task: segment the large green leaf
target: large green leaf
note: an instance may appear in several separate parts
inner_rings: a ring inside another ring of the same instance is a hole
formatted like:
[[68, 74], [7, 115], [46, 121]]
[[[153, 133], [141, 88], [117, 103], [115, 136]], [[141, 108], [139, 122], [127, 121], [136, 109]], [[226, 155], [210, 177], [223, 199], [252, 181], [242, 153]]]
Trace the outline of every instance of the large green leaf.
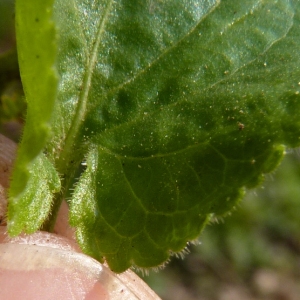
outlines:
[[222, 214], [231, 209], [242, 196], [245, 186], [251, 187], [257, 185], [262, 179], [261, 174], [272, 171], [280, 160], [284, 151], [282, 144], [293, 146], [299, 144], [299, 67], [299, 18], [299, 3], [288, 1], [244, 1], [237, 6], [235, 1], [183, 1], [142, 3], [138, 1], [119, 1], [111, 4], [111, 11], [106, 10], [102, 18], [106, 23], [100, 23], [98, 34], [87, 30], [95, 35], [94, 39], [101, 37], [89, 90], [88, 114], [83, 127], [90, 134], [95, 133], [92, 142], [97, 145], [90, 152], [87, 162], [88, 168], [76, 187], [72, 203], [72, 224], [77, 227], [79, 242], [87, 252], [99, 259], [104, 256], [112, 269], [119, 273], [133, 264], [142, 267], [156, 266], [164, 262], [172, 252], [177, 252], [184, 248], [187, 241], [197, 238], [211, 213]]
[[295, 0], [250, 0], [241, 1], [187, 0], [161, 1], [117, 0], [74, 1], [55, 0], [54, 17], [58, 32], [58, 52], [56, 65], [60, 79], [51, 125], [54, 134], [46, 147], [48, 157], [59, 171], [65, 191], [70, 188], [81, 164], [86, 168], [81, 175], [69, 200], [71, 207], [71, 224], [77, 228], [78, 241], [85, 252], [100, 260], [105, 259], [114, 271], [121, 272], [133, 265], [146, 268], [162, 265], [173, 252], [181, 251], [188, 241], [196, 238], [212, 214], [223, 215], [233, 207], [242, 196], [245, 188], [257, 185], [263, 178], [262, 174], [273, 170], [279, 162], [286, 146], [300, 145], [299, 97], [300, 59], [300, 3]]

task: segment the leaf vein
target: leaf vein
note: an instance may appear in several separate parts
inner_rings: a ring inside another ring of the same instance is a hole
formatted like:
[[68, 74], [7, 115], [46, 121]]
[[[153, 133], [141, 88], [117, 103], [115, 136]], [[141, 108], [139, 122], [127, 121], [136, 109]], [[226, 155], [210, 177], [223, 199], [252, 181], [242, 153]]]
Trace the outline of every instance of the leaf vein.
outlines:
[[202, 17], [193, 27], [191, 27], [189, 31], [182, 37], [179, 40], [168, 47], [159, 55], [151, 62], [144, 68], [142, 69], [133, 76], [128, 80], [120, 84], [116, 87], [107, 91], [107, 95], [123, 88], [124, 86], [129, 84], [134, 81], [143, 74], [147, 71], [154, 65], [158, 63], [161, 59], [176, 47], [194, 32], [197, 28], [205, 19], [212, 11], [216, 9], [220, 3], [220, 1], [218, 0], [215, 6], [214, 6], [204, 15]]
[[78, 132], [87, 112], [88, 97], [90, 90], [93, 71], [95, 67], [97, 60], [97, 55], [102, 36], [104, 32], [106, 24], [114, 2], [114, 0], [110, 0], [109, 4], [107, 6], [103, 19], [99, 21], [97, 34], [94, 43], [91, 54], [90, 59], [87, 60], [87, 69], [84, 76], [83, 81], [83, 87], [79, 97], [74, 118], [73, 119], [68, 133], [66, 139], [64, 150], [60, 157], [60, 164], [63, 165], [68, 161], [69, 154], [73, 149], [74, 139], [78, 134]]

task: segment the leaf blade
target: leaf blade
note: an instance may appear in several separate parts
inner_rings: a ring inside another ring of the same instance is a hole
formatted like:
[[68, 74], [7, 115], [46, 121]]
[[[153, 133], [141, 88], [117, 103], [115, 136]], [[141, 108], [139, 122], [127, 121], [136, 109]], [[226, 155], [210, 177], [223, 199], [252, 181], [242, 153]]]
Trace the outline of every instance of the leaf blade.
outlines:
[[[279, 53], [278, 45], [285, 58], [278, 70], [283, 70], [285, 65], [289, 65], [289, 50], [284, 45], [285, 41], [295, 39], [296, 28], [299, 28], [299, 11], [294, 18], [295, 8], [299, 9], [297, 2], [283, 1], [257, 1], [243, 2], [239, 7], [240, 11], [234, 13], [234, 3], [221, 1], [212, 6], [205, 18], [191, 30], [187, 36], [148, 67], [124, 80], [133, 69], [116, 70], [106, 84], [100, 75], [100, 87], [91, 87], [91, 94], [103, 95], [101, 103], [92, 105], [84, 127], [99, 133], [91, 140], [100, 146], [92, 151], [95, 160], [88, 161], [86, 176], [90, 176], [93, 183], [90, 187], [84, 186], [80, 180], [73, 196], [71, 210], [71, 222], [89, 237], [80, 234], [80, 243], [87, 252], [95, 257], [104, 256], [111, 268], [118, 272], [124, 271], [131, 263], [146, 268], [162, 263], [171, 252], [181, 250], [187, 241], [197, 238], [211, 213], [222, 214], [231, 209], [244, 193], [244, 186], [255, 186], [261, 181], [263, 173], [272, 171], [279, 162], [285, 149], [281, 144], [298, 145], [299, 126], [295, 114], [289, 121], [294, 124], [294, 135], [289, 140], [283, 136], [289, 133], [282, 130], [280, 122], [274, 122], [274, 110], [280, 102], [280, 95], [289, 103], [286, 92], [290, 84], [299, 73], [297, 68], [287, 69], [285, 79], [294, 74], [292, 79], [286, 81], [284, 92], [272, 95], [272, 91], [279, 90], [282, 86], [268, 83], [270, 73], [263, 60], [268, 53]], [[78, 212], [83, 204], [82, 196], [89, 189], [95, 189], [96, 193], [90, 199], [94, 210], [89, 212], [91, 222], [79, 217]], [[255, 84], [255, 80], [265, 82], [266, 96], [262, 95]], [[252, 92], [243, 101], [243, 91], [252, 88]], [[116, 244], [112, 248], [112, 240], [102, 231], [111, 233]], [[246, 41], [236, 37], [239, 32], [245, 33]], [[299, 45], [295, 42], [292, 49], [296, 53]], [[142, 20], [137, 18], [132, 21], [133, 26]], [[119, 36], [125, 48], [130, 46]], [[259, 102], [252, 101], [255, 96], [260, 96]], [[261, 115], [259, 105], [265, 110]], [[285, 117], [285, 108], [280, 115]], [[107, 92], [101, 90], [104, 84]], [[199, 58], [196, 54], [203, 50]]]
[[[22, 82], [28, 106], [26, 120], [26, 124], [18, 151], [9, 192], [10, 201], [9, 202], [8, 215], [10, 223], [10, 233], [19, 234], [22, 230], [22, 224], [26, 227], [23, 223], [15, 222], [23, 208], [21, 203], [26, 202], [28, 190], [40, 187], [37, 178], [34, 179], [34, 175], [33, 170], [36, 170], [37, 160], [45, 172], [53, 175], [54, 170], [45, 159], [41, 160], [41, 153], [47, 142], [51, 134], [50, 122], [56, 97], [56, 89], [58, 80], [56, 71], [54, 67], [56, 58], [56, 33], [54, 24], [51, 17], [53, 0], [41, 1], [16, 1], [16, 27], [18, 55]], [[32, 211], [27, 210], [25, 204], [24, 211], [24, 217], [30, 222], [34, 222], [31, 215]], [[44, 174], [42, 183], [48, 186], [52, 186], [52, 180]], [[38, 199], [33, 199], [43, 207], [43, 196]], [[40, 225], [39, 218], [37, 219], [34, 227], [36, 231]], [[50, 190], [47, 196], [49, 202], [52, 197]], [[32, 40], [31, 42], [27, 41], [29, 36]], [[55, 191], [59, 187], [56, 181], [56, 186]], [[35, 211], [36, 218], [39, 214]], [[38, 205], [37, 203], [36, 210], [38, 210]], [[30, 186], [32, 182], [34, 185]]]
[[[299, 92], [296, 86], [300, 70], [291, 63], [299, 60], [299, 5], [297, 1], [280, 0], [276, 1], [241, 1], [238, 5], [233, 1], [193, 0], [167, 2], [157, 1], [99, 1], [89, 2], [75, 0], [69, 2], [56, 0], [54, 8], [54, 19], [58, 29], [58, 57], [56, 66], [61, 79], [51, 124], [53, 135], [46, 147], [48, 159], [55, 164], [48, 171], [58, 169], [64, 181], [64, 191], [70, 188], [79, 164], [87, 157], [87, 168], [80, 177], [71, 200], [71, 222], [77, 229], [78, 241], [86, 252], [101, 261], [105, 258], [113, 270], [120, 273], [132, 265], [147, 268], [162, 264], [172, 252], [179, 252], [188, 241], [197, 238], [212, 213], [223, 214], [232, 208], [243, 195], [245, 186], [255, 186], [261, 181], [263, 173], [272, 171], [284, 153], [283, 144], [294, 146], [299, 145], [299, 121], [296, 113], [299, 109]], [[54, 191], [59, 191], [58, 176], [42, 179]], [[38, 146], [37, 153], [47, 141], [46, 137]], [[286, 43], [292, 48], [293, 58]], [[279, 74], [283, 75], [281, 81], [276, 78]]]
[[33, 233], [38, 230], [47, 219], [51, 211], [53, 200], [53, 194], [54, 194], [60, 191], [61, 185], [60, 179], [52, 163], [42, 154], [40, 154], [32, 161], [29, 167], [30, 173], [29, 178], [25, 190], [23, 190], [21, 196], [10, 199], [8, 215], [9, 216], [8, 231], [12, 236], [18, 235], [22, 232]]

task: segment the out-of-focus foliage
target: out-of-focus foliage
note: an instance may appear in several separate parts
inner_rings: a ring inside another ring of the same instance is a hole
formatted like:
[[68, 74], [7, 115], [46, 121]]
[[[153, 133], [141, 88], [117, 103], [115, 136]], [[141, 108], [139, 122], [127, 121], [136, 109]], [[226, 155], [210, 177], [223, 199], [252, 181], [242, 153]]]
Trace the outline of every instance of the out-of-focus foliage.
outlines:
[[5, 134], [14, 139], [18, 137], [20, 128], [19, 123], [23, 121], [23, 117], [26, 106], [24, 101], [22, 85], [21, 84], [17, 59], [14, 24], [14, 1], [10, 0], [1, 0], [0, 3], [0, 132]]
[[13, 80], [6, 84], [6, 85], [2, 92], [1, 97], [1, 107], [0, 118], [4, 121], [8, 121], [16, 118], [19, 119], [22, 117], [26, 106], [24, 100], [23, 95], [23, 91], [22, 86], [19, 80]]
[[14, 5], [14, 1], [10, 0], [1, 0], [0, 5], [0, 53], [7, 51], [12, 48], [15, 44], [14, 27], [14, 11], [13, 9]]
[[165, 299], [184, 299], [188, 300], [205, 299], [228, 299], [232, 300], [241, 299], [245, 300], [254, 299], [298, 299], [300, 292], [300, 270], [299, 266], [300, 258], [300, 159], [299, 152], [295, 152], [287, 154], [281, 165], [275, 173], [267, 177], [263, 186], [249, 193], [236, 211], [223, 221], [207, 226], [200, 239], [201, 245], [191, 247], [191, 253], [183, 260], [175, 260], [163, 271], [157, 274], [151, 273], [149, 277], [143, 278]]

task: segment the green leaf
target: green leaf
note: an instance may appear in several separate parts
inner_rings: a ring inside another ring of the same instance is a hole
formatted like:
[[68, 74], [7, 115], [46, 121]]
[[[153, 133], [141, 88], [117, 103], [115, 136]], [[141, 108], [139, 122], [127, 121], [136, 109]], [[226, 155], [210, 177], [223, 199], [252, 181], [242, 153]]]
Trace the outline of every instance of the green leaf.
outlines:
[[52, 200], [53, 202], [52, 195], [60, 190], [60, 179], [55, 168], [42, 153], [36, 157], [28, 167], [30, 169], [29, 178], [25, 189], [19, 197], [10, 199], [9, 212], [10, 221], [8, 225], [8, 230], [11, 235], [18, 235], [23, 231], [27, 233], [32, 233], [38, 230], [48, 217], [51, 212]]
[[[45, 218], [44, 213], [41, 213], [41, 218], [37, 218], [40, 209], [45, 205], [44, 198], [49, 200], [53, 196], [50, 192], [53, 188], [47, 189], [53, 185], [52, 181], [47, 182], [49, 178], [53, 178], [54, 167], [46, 159], [41, 159], [41, 154], [46, 143], [50, 136], [51, 129], [49, 123], [51, 118], [56, 97], [57, 76], [54, 66], [56, 59], [56, 36], [54, 23], [51, 18], [53, 0], [41, 1], [28, 1], [16, 0], [16, 27], [18, 55], [22, 82], [28, 106], [26, 120], [26, 124], [16, 160], [9, 192], [10, 196], [9, 210], [8, 214], [10, 221], [10, 232], [15, 234], [20, 233], [22, 229], [20, 223], [16, 220], [27, 220], [36, 224], [34, 225], [27, 225], [24, 229], [31, 231], [36, 230], [41, 226], [40, 220]], [[35, 203], [36, 212], [29, 210], [25, 207], [30, 199]], [[35, 189], [39, 190], [42, 186], [45, 187], [44, 193], [33, 193]], [[34, 171], [38, 170], [42, 170], [46, 174], [41, 174], [38, 178]], [[53, 190], [57, 190], [58, 183], [54, 183], [57, 187]], [[21, 219], [19, 214], [23, 214]], [[38, 159], [39, 162], [33, 162]]]
[[[114, 271], [121, 272], [132, 265], [147, 268], [164, 263], [172, 252], [177, 252], [183, 249], [188, 241], [197, 238], [211, 214], [222, 215], [232, 208], [244, 193], [244, 187], [253, 187], [263, 180], [262, 174], [273, 170], [279, 162], [284, 152], [283, 144], [291, 146], [299, 145], [300, 125], [298, 116], [299, 108], [299, 4], [295, 1], [242, 1], [237, 6], [235, 1], [174, 1], [170, 4], [154, 1], [143, 4], [137, 1], [110, 2], [111, 7], [100, 10], [99, 30], [89, 30], [93, 14], [89, 8], [78, 4], [78, 22], [86, 20], [89, 27], [85, 28], [87, 45], [101, 38], [98, 48], [90, 56], [97, 55], [91, 76], [91, 84], [83, 88], [88, 90], [87, 115], [81, 131], [93, 136], [91, 142], [96, 145], [90, 151], [87, 161], [87, 169], [77, 185], [71, 203], [71, 222], [77, 229], [79, 243], [86, 252], [100, 260], [103, 256]], [[84, 56], [85, 49], [79, 52]]]
[[[38, 152], [45, 143], [47, 156], [59, 172], [63, 186], [61, 199], [71, 187], [78, 173], [82, 173], [69, 200], [71, 211], [71, 224], [77, 228], [78, 241], [85, 252], [101, 261], [105, 259], [114, 272], [121, 272], [132, 266], [148, 268], [163, 264], [173, 252], [180, 252], [189, 241], [197, 238], [212, 214], [223, 215], [230, 211], [242, 197], [246, 187], [252, 187], [262, 182], [264, 173], [272, 171], [280, 161], [286, 145], [294, 147], [300, 144], [300, 122], [298, 116], [300, 101], [299, 89], [300, 66], [300, 2], [295, 0], [254, 0], [236, 1], [198, 0], [150, 1], [102, 0], [90, 1], [78, 0], [70, 1], [56, 0], [54, 6], [54, 18], [58, 34], [58, 49], [56, 66], [60, 79], [51, 125], [53, 134], [48, 142], [45, 137], [39, 145]], [[34, 137], [40, 133], [31, 130], [32, 120], [27, 118], [27, 127]], [[59, 190], [58, 185], [52, 183], [52, 189]], [[47, 43], [56, 41], [54, 35]], [[56, 54], [52, 48], [51, 59]]]

